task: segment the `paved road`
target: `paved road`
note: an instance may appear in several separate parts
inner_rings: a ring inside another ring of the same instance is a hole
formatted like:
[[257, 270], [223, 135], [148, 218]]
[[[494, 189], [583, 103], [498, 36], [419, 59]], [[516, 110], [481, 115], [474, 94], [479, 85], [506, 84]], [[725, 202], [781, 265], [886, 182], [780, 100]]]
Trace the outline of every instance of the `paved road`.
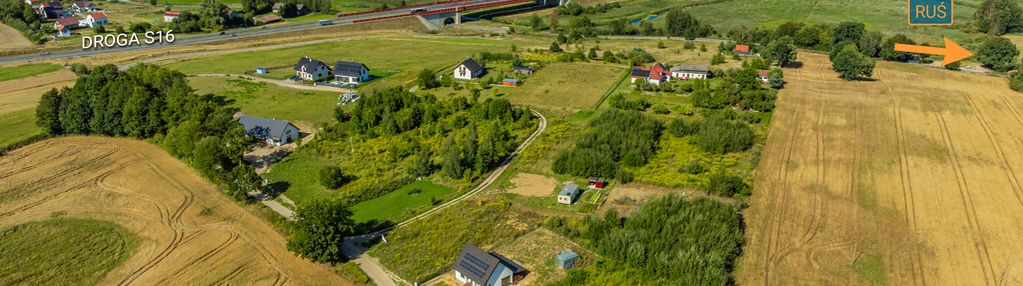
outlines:
[[[55, 51], [45, 55], [41, 54], [31, 54], [11, 56], [0, 58], [0, 63], [69, 58], [143, 50], [164, 47], [212, 43], [234, 39], [260, 36], [325, 28], [331, 26], [322, 26], [316, 21], [305, 22], [272, 26], [265, 26], [235, 29], [226, 31], [224, 36], [212, 33], [197, 35], [182, 35], [172, 43], [166, 44], [136, 46], [121, 48], [97, 49], [84, 50], [80, 49], [59, 51]], [[408, 9], [394, 9], [396, 10], [383, 11], [336, 18], [333, 21], [333, 25], [350, 25], [357, 20], [410, 14]], [[433, 10], [502, 1], [503, 0], [468, 0], [464, 2], [435, 4], [422, 7], [428, 10]]]

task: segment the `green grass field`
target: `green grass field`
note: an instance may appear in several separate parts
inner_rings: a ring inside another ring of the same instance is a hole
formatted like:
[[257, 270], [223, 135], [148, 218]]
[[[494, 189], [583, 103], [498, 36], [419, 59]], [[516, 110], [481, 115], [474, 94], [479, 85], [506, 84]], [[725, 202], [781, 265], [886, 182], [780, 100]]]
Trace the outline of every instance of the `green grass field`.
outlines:
[[337, 103], [337, 97], [339, 93], [301, 90], [282, 87], [272, 84], [225, 77], [193, 77], [188, 79], [190, 84], [200, 94], [213, 93], [235, 101], [232, 105], [240, 108], [242, 112], [251, 115], [307, 123], [313, 127], [331, 120], [333, 115], [333, 110]]
[[286, 196], [300, 205], [304, 202], [322, 199], [336, 198], [338, 193], [327, 190], [319, 183], [319, 170], [331, 165], [328, 160], [316, 155], [311, 155], [300, 150], [289, 155], [271, 166], [271, 170], [263, 175], [271, 184], [275, 191], [284, 191]]
[[30, 65], [25, 65], [13, 67], [0, 67], [0, 81], [5, 81], [19, 79], [27, 77], [60, 70], [62, 67], [55, 64], [28, 64]]
[[104, 277], [106, 273], [123, 263], [137, 248], [137, 237], [119, 225], [110, 222], [87, 219], [53, 219], [22, 224], [0, 231], [0, 266], [0, 284], [7, 285], [94, 285]]
[[338, 60], [358, 61], [367, 65], [371, 70], [390, 70], [394, 75], [372, 81], [365, 86], [371, 88], [383, 85], [402, 84], [413, 79], [421, 69], [434, 69], [456, 64], [465, 58], [480, 52], [509, 52], [512, 41], [493, 39], [469, 38], [434, 39], [422, 38], [374, 38], [349, 40], [272, 50], [215, 56], [169, 64], [168, 67], [179, 70], [187, 74], [208, 73], [231, 73], [240, 74], [251, 71], [258, 67], [264, 67], [270, 70], [268, 77], [282, 79], [294, 76], [292, 69], [300, 57], [309, 56], [331, 65]]
[[42, 133], [42, 129], [35, 124], [35, 108], [0, 114], [0, 139], [0, 149], [2, 149]]
[[506, 98], [516, 104], [534, 106], [542, 106], [559, 108], [569, 107], [578, 109], [592, 107], [600, 100], [603, 94], [619, 80], [625, 71], [624, 68], [596, 63], [553, 63], [531, 75], [520, 87], [508, 90]]
[[432, 200], [440, 201], [449, 197], [455, 190], [446, 186], [434, 183], [427, 180], [423, 180], [406, 185], [388, 194], [375, 199], [363, 202], [353, 206], [352, 210], [354, 214], [353, 219], [357, 222], [364, 222], [372, 220], [396, 222], [429, 208], [433, 206]]

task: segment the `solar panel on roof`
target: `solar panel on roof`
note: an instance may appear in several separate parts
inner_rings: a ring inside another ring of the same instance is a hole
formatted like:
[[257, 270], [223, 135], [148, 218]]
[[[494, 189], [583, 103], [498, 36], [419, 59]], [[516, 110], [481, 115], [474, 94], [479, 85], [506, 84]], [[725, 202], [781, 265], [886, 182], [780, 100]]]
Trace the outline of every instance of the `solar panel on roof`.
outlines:
[[482, 277], [486, 274], [485, 271], [489, 268], [489, 264], [471, 254], [466, 254], [465, 258], [460, 265], [467, 270], [478, 277]]

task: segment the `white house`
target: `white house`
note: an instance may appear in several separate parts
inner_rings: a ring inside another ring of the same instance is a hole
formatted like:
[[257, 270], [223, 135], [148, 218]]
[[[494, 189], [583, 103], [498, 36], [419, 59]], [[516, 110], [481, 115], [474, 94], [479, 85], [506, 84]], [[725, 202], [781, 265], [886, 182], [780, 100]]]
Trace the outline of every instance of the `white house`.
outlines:
[[570, 205], [574, 203], [579, 194], [579, 189], [580, 191], [578, 184], [570, 183], [562, 188], [557, 198], [559, 204], [566, 204]]
[[80, 22], [76, 18], [72, 17], [66, 17], [60, 18], [55, 20], [53, 27], [58, 33], [59, 37], [70, 37], [71, 33], [70, 29], [72, 28], [79, 27]]
[[328, 66], [319, 61], [306, 56], [300, 59], [294, 68], [297, 77], [304, 80], [311, 81], [319, 81], [329, 76], [330, 71]]
[[165, 11], [164, 14], [164, 22], [168, 22], [168, 23], [172, 22], [177, 19], [181, 16], [181, 12], [169, 11]]
[[462, 62], [454, 67], [454, 79], [469, 80], [475, 79], [481, 77], [485, 73], [485, 69], [481, 65], [471, 58], [467, 58]]
[[286, 121], [277, 120], [239, 114], [238, 119], [248, 134], [259, 140], [269, 144], [278, 146], [296, 141], [299, 137], [299, 130], [292, 124]]
[[707, 79], [709, 73], [708, 67], [704, 65], [681, 65], [670, 68], [671, 73], [674, 78], [682, 80], [693, 79]]
[[101, 11], [101, 12], [92, 13], [87, 16], [81, 23], [82, 26], [92, 27], [98, 24], [103, 25], [108, 24], [108, 19], [106, 13]]
[[768, 70], [757, 70], [757, 79], [763, 83], [768, 84], [770, 71]]
[[498, 254], [491, 252], [486, 252], [470, 243], [467, 243], [453, 266], [456, 280], [459, 281], [459, 285], [472, 286], [496, 286], [517, 285], [522, 275], [526, 272], [524, 268], [518, 264]]
[[74, 1], [71, 6], [71, 9], [77, 13], [81, 13], [94, 12], [98, 11], [98, 7], [90, 1]]
[[356, 62], [341, 61], [337, 61], [334, 68], [335, 79], [340, 83], [345, 84], [349, 83], [358, 84], [370, 80], [369, 69], [364, 64]]

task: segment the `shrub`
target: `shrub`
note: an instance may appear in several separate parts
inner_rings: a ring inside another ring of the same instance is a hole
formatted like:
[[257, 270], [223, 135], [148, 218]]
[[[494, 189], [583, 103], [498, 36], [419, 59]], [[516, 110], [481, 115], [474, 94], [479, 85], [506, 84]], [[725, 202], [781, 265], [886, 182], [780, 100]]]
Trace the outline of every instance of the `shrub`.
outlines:
[[711, 175], [705, 190], [710, 193], [722, 196], [726, 196], [730, 197], [735, 196], [746, 196], [750, 194], [749, 186], [745, 182], [743, 178], [737, 176], [724, 174], [725, 173], [716, 173]]
[[345, 176], [340, 168], [335, 166], [331, 166], [321, 169], [319, 175], [320, 183], [325, 187], [329, 189], [336, 189], [342, 186], [347, 182]]
[[693, 175], [700, 174], [706, 171], [706, 169], [702, 163], [698, 160], [694, 159], [686, 163], [681, 167], [679, 168], [679, 172], [687, 174], [691, 174]]
[[1010, 88], [1014, 90], [1023, 92], [1023, 71], [1018, 71], [1014, 73], [1013, 73], [1010, 79]]
[[720, 154], [745, 150], [751, 147], [754, 143], [755, 135], [751, 128], [747, 125], [742, 123], [733, 122], [715, 117], [703, 120], [700, 124], [697, 136], [696, 145], [708, 152]]
[[681, 137], [696, 134], [699, 130], [699, 122], [681, 117], [678, 117], [669, 122], [668, 126], [668, 130], [673, 135], [677, 137]]

